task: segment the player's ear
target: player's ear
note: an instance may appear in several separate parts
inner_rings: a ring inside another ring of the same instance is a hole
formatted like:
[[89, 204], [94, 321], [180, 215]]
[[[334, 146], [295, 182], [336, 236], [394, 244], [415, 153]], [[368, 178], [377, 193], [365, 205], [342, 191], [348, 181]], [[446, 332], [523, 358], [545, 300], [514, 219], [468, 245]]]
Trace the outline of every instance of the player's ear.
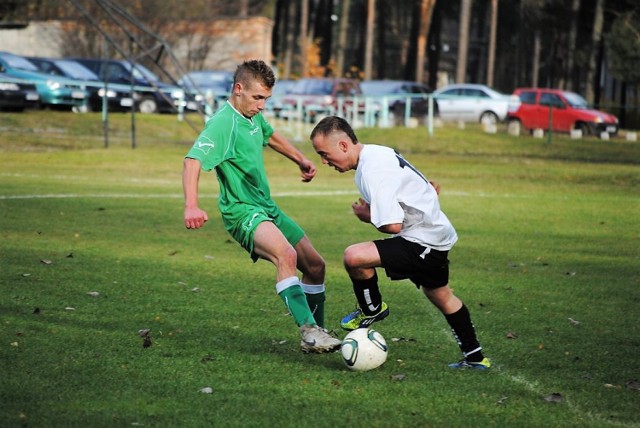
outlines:
[[349, 144], [347, 141], [343, 140], [339, 140], [338, 145], [339, 149], [343, 152], [346, 153], [348, 150]]

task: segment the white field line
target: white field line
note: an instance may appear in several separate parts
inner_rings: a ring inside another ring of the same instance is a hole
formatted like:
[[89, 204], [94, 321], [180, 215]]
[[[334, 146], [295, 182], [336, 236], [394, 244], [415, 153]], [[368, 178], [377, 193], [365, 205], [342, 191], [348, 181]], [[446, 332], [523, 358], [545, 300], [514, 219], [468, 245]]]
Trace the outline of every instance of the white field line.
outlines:
[[[171, 199], [178, 199], [184, 197], [182, 193], [168, 194], [155, 194], [123, 193], [105, 193], [91, 194], [61, 193], [59, 194], [34, 194], [12, 195], [0, 195], [0, 200], [35, 199], [75, 199], [80, 198], [103, 199], [125, 199], [129, 198], [142, 199], [160, 199], [164, 198]], [[353, 190], [329, 190], [325, 191], [309, 191], [271, 192], [273, 197], [321, 196], [357, 195], [357, 191]], [[201, 198], [217, 198], [219, 194], [202, 194]]]

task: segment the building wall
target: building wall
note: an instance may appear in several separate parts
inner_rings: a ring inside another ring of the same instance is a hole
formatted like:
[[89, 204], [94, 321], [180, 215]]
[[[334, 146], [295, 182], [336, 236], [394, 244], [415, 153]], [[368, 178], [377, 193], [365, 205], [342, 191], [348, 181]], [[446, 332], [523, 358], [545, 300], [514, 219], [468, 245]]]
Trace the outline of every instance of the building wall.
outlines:
[[[188, 68], [219, 69], [232, 71], [239, 62], [248, 59], [261, 59], [268, 63], [272, 62], [272, 41], [273, 20], [263, 17], [250, 17], [252, 18], [219, 20], [208, 23], [198, 22], [176, 22], [172, 24], [171, 35], [177, 40], [169, 45], [183, 67]], [[63, 28], [74, 28], [67, 25], [63, 25], [58, 21], [32, 21], [26, 28], [14, 30], [0, 29], [0, 50], [26, 56], [63, 57], [61, 45]], [[204, 60], [188, 62], [189, 52], [197, 51], [205, 45], [208, 47], [208, 54]]]

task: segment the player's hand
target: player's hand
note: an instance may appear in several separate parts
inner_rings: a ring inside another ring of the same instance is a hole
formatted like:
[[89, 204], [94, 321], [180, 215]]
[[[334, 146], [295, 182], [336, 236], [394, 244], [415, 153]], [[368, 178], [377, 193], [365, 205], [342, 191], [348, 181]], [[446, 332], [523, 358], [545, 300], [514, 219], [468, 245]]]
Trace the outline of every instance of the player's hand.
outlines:
[[433, 186], [435, 190], [438, 195], [440, 194], [440, 185], [435, 182], [431, 181], [428, 182]]
[[197, 207], [186, 207], [184, 214], [184, 219], [186, 228], [191, 229], [197, 229], [202, 227], [208, 219], [207, 213]]
[[352, 209], [354, 213], [362, 222], [369, 223], [371, 222], [370, 209], [370, 205], [366, 201], [359, 197], [359, 200], [352, 205]]
[[317, 172], [317, 170], [313, 162], [308, 159], [304, 159], [299, 165], [301, 171], [302, 181], [305, 182], [309, 182], [313, 179]]

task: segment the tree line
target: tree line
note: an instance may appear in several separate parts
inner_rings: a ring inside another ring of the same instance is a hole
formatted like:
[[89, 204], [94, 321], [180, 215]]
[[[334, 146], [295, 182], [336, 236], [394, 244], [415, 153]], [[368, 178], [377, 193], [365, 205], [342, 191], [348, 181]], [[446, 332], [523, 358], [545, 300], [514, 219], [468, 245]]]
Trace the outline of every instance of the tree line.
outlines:
[[[183, 34], [177, 33], [173, 25], [177, 20], [203, 22], [260, 15], [273, 19], [272, 49], [279, 76], [286, 78], [309, 76], [348, 76], [363, 79], [403, 79], [423, 82], [434, 88], [447, 81], [486, 83], [506, 93], [518, 86], [542, 86], [564, 88], [582, 93], [591, 102], [598, 104], [603, 96], [600, 85], [604, 72], [616, 80], [619, 98], [630, 97], [637, 101], [637, 88], [640, 81], [640, 3], [636, 0], [413, 0], [200, 0], [109, 0], [130, 12], [151, 32], [159, 35], [170, 44]], [[101, 4], [103, 0], [0, 0], [0, 21], [23, 19], [59, 19], [77, 22], [72, 33], [76, 40], [65, 43], [71, 54], [100, 56], [97, 40], [102, 36], [73, 7], [73, 3], [81, 3], [97, 21], [107, 25], [108, 16]], [[206, 39], [188, 55], [190, 63], [185, 68], [198, 68], [198, 58], [208, 55]], [[135, 30], [141, 39], [149, 36], [142, 31]]]

